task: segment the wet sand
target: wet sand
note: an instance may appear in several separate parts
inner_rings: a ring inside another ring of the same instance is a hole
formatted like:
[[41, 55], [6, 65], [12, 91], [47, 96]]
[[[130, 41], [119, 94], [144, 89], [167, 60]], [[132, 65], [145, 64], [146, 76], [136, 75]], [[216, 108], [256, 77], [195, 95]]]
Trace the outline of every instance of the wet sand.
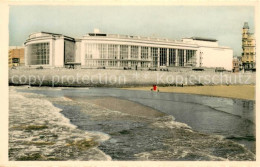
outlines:
[[[158, 117], [165, 116], [165, 114], [158, 111], [150, 107], [134, 102], [127, 100], [111, 97], [96, 97], [94, 98], [84, 99], [85, 102], [91, 103], [110, 110], [117, 111], [135, 116], [147, 117], [154, 118]], [[74, 98], [68, 97], [72, 99]]]
[[[232, 98], [250, 100], [255, 100], [255, 85], [232, 85], [228, 86], [220, 85], [218, 86], [194, 86], [176, 87], [172, 86], [168, 87], [158, 87], [159, 91], [162, 92], [167, 92], [182, 93], [195, 94], [211, 96], [222, 97]], [[151, 87], [135, 87], [131, 88], [124, 88], [122, 89], [135, 90], [141, 90], [150, 91], [151, 89]]]

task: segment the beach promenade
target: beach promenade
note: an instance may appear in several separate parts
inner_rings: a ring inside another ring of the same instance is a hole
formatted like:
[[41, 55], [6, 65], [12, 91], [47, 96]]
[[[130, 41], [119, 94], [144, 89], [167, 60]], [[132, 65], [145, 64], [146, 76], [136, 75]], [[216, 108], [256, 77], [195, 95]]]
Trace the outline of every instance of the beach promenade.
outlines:
[[255, 73], [245, 73], [217, 72], [203, 71], [205, 72], [187, 71], [178, 72], [168, 71], [159, 71], [123, 70], [101, 69], [61, 69], [57, 68], [51, 69], [37, 69], [25, 68], [23, 69], [15, 69], [9, 70], [9, 85], [20, 85], [41, 86], [64, 87], [70, 86], [75, 87], [121, 87], [151, 86], [155, 84], [159, 86], [202, 86], [209, 85], [207, 86], [218, 85], [254, 85], [256, 81], [255, 77]]

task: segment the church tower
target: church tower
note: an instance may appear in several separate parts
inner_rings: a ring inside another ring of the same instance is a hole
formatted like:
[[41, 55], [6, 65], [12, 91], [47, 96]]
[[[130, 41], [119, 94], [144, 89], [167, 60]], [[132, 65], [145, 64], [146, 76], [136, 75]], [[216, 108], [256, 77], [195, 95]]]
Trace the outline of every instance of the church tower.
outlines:
[[242, 64], [245, 71], [254, 71], [255, 69], [256, 51], [255, 46], [255, 39], [254, 34], [249, 32], [249, 27], [247, 22], [245, 22], [242, 31], [242, 51], [243, 49], [242, 56]]

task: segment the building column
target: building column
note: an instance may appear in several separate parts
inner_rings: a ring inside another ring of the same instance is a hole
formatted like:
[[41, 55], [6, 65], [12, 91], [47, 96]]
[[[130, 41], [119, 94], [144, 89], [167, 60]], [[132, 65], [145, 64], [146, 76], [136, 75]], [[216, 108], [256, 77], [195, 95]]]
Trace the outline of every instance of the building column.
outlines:
[[184, 57], [183, 62], [184, 60], [183, 65], [184, 66], [186, 66], [186, 50], [184, 50]]
[[178, 49], [176, 49], [175, 52], [176, 56], [175, 57], [175, 66], [178, 66]]
[[[24, 60], [25, 66], [28, 66], [29, 59], [28, 58], [28, 47], [29, 46], [25, 45], [24, 54]], [[9, 54], [10, 54], [10, 53], [9, 52]], [[8, 59], [8, 61], [9, 61], [9, 60]], [[11, 59], [11, 61], [12, 61], [12, 60]]]
[[158, 48], [158, 59], [157, 57], [158, 65], [158, 69], [160, 66], [160, 48]]
[[109, 57], [108, 56], [109, 48], [108, 50], [109, 47], [107, 43], [106, 47], [107, 45], [106, 51], [107, 55], [106, 53], [105, 67], [108, 67], [109, 63], [108, 62]]
[[120, 60], [120, 45], [118, 45], [118, 49], [117, 60], [117, 67], [120, 67], [120, 63], [119, 58]]
[[169, 48], [167, 48], [167, 53], [166, 66], [169, 66]]
[[151, 60], [152, 60], [151, 53], [151, 47], [148, 47], [148, 59]]
[[192, 65], [195, 67], [197, 64], [197, 52], [198, 51], [194, 50], [192, 56]]
[[51, 40], [49, 44], [50, 48], [49, 49], [50, 58], [49, 56], [49, 64], [50, 66], [54, 66], [55, 62], [55, 55], [56, 57], [55, 52], [55, 46], [54, 42], [55, 44], [54, 40]]
[[128, 62], [127, 60], [128, 64], [128, 67], [131, 67], [131, 61], [130, 63], [131, 57], [131, 46], [128, 45]]
[[151, 51], [151, 47], [148, 47], [148, 61], [149, 59], [148, 66], [150, 69], [151, 65], [151, 64], [153, 60], [152, 61]]
[[86, 50], [85, 47], [86, 44], [83, 42], [81, 42], [80, 46], [81, 44], [80, 49], [80, 56], [81, 66], [85, 66], [85, 53], [86, 55], [85, 50]]
[[141, 57], [141, 46], [138, 46], [138, 61], [139, 59], [138, 63], [138, 67], [141, 67], [141, 61], [140, 63]]

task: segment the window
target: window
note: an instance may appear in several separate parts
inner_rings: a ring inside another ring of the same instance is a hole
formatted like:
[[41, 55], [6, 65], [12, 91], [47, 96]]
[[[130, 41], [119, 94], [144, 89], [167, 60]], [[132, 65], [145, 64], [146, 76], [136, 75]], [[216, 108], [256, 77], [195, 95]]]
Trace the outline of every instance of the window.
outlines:
[[141, 47], [141, 59], [148, 59], [148, 47]]
[[141, 62], [141, 67], [145, 67], [143, 68], [148, 67], [148, 62]]
[[178, 49], [178, 54], [179, 62], [179, 66], [184, 66], [184, 50], [182, 49]]
[[97, 44], [85, 44], [85, 59], [92, 59], [99, 58], [99, 54], [97, 46]]
[[174, 49], [169, 49], [169, 66], [175, 66], [176, 54], [176, 50]]
[[35, 43], [37, 44], [32, 44], [28, 45], [28, 62], [29, 65], [44, 65], [49, 64], [49, 43]]
[[186, 50], [186, 65], [189, 66], [195, 66], [195, 61], [196, 63], [195, 56], [195, 50]]
[[152, 65], [153, 67], [157, 67], [158, 65], [158, 48], [151, 48], [151, 52], [152, 60], [153, 60]]
[[131, 59], [138, 59], [138, 46], [131, 46]]
[[120, 46], [116, 45], [108, 44], [108, 59], [117, 59], [118, 53], [118, 47]]
[[107, 44], [98, 44], [98, 51], [100, 55], [101, 60], [102, 59], [106, 59], [107, 58], [108, 46]]
[[12, 63], [19, 63], [19, 58], [12, 58]]
[[108, 61], [108, 66], [111, 67], [117, 67], [117, 61]]
[[134, 61], [131, 61], [131, 67], [134, 67], [138, 66], [138, 62]]
[[167, 56], [167, 49], [165, 48], [160, 48], [160, 66], [166, 66]]
[[128, 61], [120, 61], [120, 66], [123, 67], [128, 67]]
[[120, 45], [120, 59], [128, 59], [128, 46], [126, 45]]

